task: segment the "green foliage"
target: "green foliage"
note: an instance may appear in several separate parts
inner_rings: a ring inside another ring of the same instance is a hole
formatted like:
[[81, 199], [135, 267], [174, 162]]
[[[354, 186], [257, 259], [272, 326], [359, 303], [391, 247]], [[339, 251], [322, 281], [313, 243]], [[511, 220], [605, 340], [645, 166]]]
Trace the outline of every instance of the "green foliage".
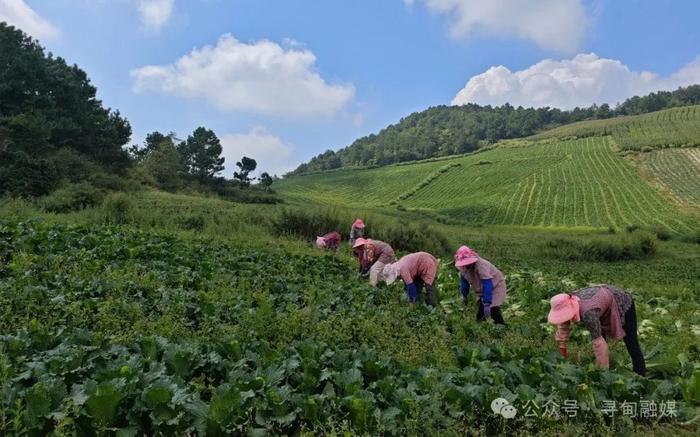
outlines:
[[203, 230], [206, 224], [206, 220], [204, 216], [200, 214], [185, 214], [177, 216], [177, 220], [181, 228], [186, 230], [201, 231]]
[[[637, 296], [637, 306], [644, 329], [650, 329], [644, 318], [654, 314], [659, 332], [640, 331], [653, 375], [645, 379], [631, 373], [624, 348], [611, 347], [613, 368], [606, 372], [593, 367], [589, 339], [575, 331], [570, 344], [571, 359], [564, 361], [556, 352], [551, 330], [543, 321], [549, 297], [574, 285], [533, 272], [509, 272], [508, 330], [473, 321], [472, 309], [463, 314], [455, 271], [448, 262], [437, 277], [444, 298], [438, 310], [405, 304], [400, 288], [372, 288], [354, 278], [352, 267], [336, 257], [294, 254], [269, 246], [265, 249], [224, 245], [125, 228], [54, 226], [33, 223], [1, 222], [0, 244], [15, 255], [0, 266], [0, 433], [95, 435], [109, 433], [163, 435], [279, 434], [294, 435], [330, 433], [338, 428], [352, 434], [423, 434], [462, 435], [466, 432], [487, 433], [495, 426], [504, 433], [554, 434], [562, 431], [607, 433], [649, 431], [660, 424], [675, 426], [695, 414], [690, 406], [697, 403], [697, 353], [693, 353], [692, 334], [673, 325], [676, 319], [688, 323], [697, 303]], [[578, 400], [577, 417], [535, 421], [522, 415], [505, 422], [490, 413], [490, 400], [503, 395], [522, 411], [526, 402]], [[641, 399], [676, 403], [678, 418], [637, 418], [635, 424], [605, 419], [601, 411], [602, 401], [637, 402]], [[664, 316], [657, 308], [678, 310]]]
[[50, 194], [41, 198], [37, 201], [42, 210], [49, 212], [59, 213], [63, 213], [80, 210], [93, 207], [100, 204], [105, 195], [104, 191], [97, 188], [88, 183], [81, 182], [67, 184]]
[[264, 188], [267, 191], [269, 191], [272, 184], [273, 184], [274, 180], [272, 176], [268, 173], [267, 172], [263, 172], [258, 179], [260, 183]]
[[185, 168], [182, 162], [180, 154], [172, 144], [167, 142], [162, 142], [156, 150], [148, 154], [140, 165], [141, 170], [144, 176], [142, 182], [149, 184], [166, 191], [175, 191], [183, 187], [184, 181]]
[[127, 194], [121, 193], [112, 193], [107, 195], [101, 205], [101, 211], [103, 218], [105, 224], [114, 225], [124, 225], [132, 222], [135, 211], [134, 203]]
[[[112, 171], [123, 171], [129, 164], [128, 154], [121, 148], [131, 136], [131, 129], [127, 121], [118, 113], [102, 107], [102, 103], [96, 99], [96, 89], [91, 84], [85, 72], [75, 66], [70, 66], [61, 58], [45, 54], [43, 48], [34, 40], [17, 29], [2, 22], [0, 26], [0, 57], [7, 65], [0, 72], [0, 135], [3, 145], [0, 149], [0, 178], [10, 180], [9, 184], [0, 184], [3, 192], [34, 196], [44, 194], [52, 190], [64, 175], [58, 174], [53, 177], [38, 177], [46, 165], [43, 160], [57, 150], [67, 147]], [[12, 179], [23, 172], [27, 175], [17, 182]]]
[[654, 255], [657, 250], [656, 237], [648, 233], [639, 231], [635, 231], [629, 234], [593, 238], [585, 241], [562, 238], [552, 238], [540, 245], [540, 249], [544, 255], [564, 260], [575, 261], [595, 261], [614, 262], [638, 259], [645, 259]]
[[245, 156], [238, 162], [236, 162], [236, 166], [239, 168], [239, 172], [234, 172], [233, 178], [243, 187], [250, 185], [251, 180], [249, 176], [251, 172], [255, 170], [257, 166], [257, 162], [253, 159]]
[[186, 168], [188, 173], [203, 183], [208, 183], [220, 172], [224, 169], [224, 158], [220, 156], [222, 152], [222, 147], [218, 138], [213, 131], [199, 126], [188, 138], [176, 147]]
[[[427, 251], [438, 256], [450, 254], [451, 248], [447, 239], [443, 234], [424, 223], [415, 224], [402, 220], [375, 219], [370, 217], [364, 220], [366, 224], [365, 233], [367, 237], [384, 241], [388, 243], [396, 250], [407, 252]], [[310, 241], [331, 231], [338, 231], [342, 233], [356, 218], [349, 214], [342, 214], [332, 209], [320, 209], [306, 210], [290, 208], [285, 208], [275, 217], [271, 221], [272, 230], [278, 235], [291, 235], [298, 236]]]
[[291, 235], [301, 237], [311, 242], [316, 237], [332, 231], [337, 231], [343, 234], [346, 227], [354, 220], [348, 215], [343, 217], [337, 210], [306, 210], [289, 208], [285, 208], [280, 211], [278, 215], [271, 220], [272, 229], [276, 235]]

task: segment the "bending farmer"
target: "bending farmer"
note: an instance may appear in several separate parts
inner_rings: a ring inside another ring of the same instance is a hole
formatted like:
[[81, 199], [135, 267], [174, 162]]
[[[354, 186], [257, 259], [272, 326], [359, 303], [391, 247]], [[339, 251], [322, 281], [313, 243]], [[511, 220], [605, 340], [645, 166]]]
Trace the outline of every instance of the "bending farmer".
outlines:
[[391, 284], [395, 281], [397, 277], [401, 277], [404, 283], [408, 294], [409, 302], [416, 303], [424, 284], [426, 289], [426, 304], [433, 306], [437, 306], [437, 296], [435, 290], [435, 280], [438, 268], [438, 262], [436, 258], [427, 252], [417, 252], [405, 256], [395, 263], [386, 265], [383, 270], [384, 279], [387, 284]]
[[467, 304], [469, 291], [473, 288], [477, 296], [477, 320], [482, 321], [491, 317], [495, 323], [505, 325], [501, 310], [501, 306], [505, 300], [507, 292], [504, 274], [486, 259], [480, 257], [478, 253], [466, 246], [460, 246], [455, 255], [455, 265], [460, 271], [460, 289], [465, 305]]
[[570, 335], [571, 323], [583, 322], [591, 334], [593, 350], [596, 358], [596, 364], [602, 368], [609, 368], [609, 352], [605, 336], [615, 340], [624, 339], [625, 344], [633, 363], [633, 370], [640, 375], [644, 375], [646, 371], [645, 362], [640, 347], [637, 335], [637, 322], [635, 304], [630, 293], [611, 285], [603, 284], [577, 290], [571, 293], [555, 295], [550, 301], [551, 307], [548, 317], [549, 324], [559, 325], [555, 337], [559, 345], [560, 352], [564, 357], [568, 356], [567, 344]]
[[396, 262], [394, 249], [387, 243], [377, 240], [358, 238], [353, 246], [355, 250], [360, 249], [359, 255], [360, 273], [364, 275], [369, 272], [370, 286], [376, 286], [381, 279], [382, 273], [385, 265]]

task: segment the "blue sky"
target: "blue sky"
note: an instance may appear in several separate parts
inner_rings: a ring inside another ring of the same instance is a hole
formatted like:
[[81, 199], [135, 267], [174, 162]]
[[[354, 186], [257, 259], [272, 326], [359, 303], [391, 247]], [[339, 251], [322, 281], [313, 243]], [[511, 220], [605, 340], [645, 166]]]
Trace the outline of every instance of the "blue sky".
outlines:
[[570, 107], [595, 103], [614, 103], [632, 95], [700, 82], [700, 28], [694, 22], [700, 14], [700, 1], [590, 0], [323, 0], [0, 0], [0, 17], [34, 35], [49, 50], [86, 70], [105, 105], [121, 111], [133, 125], [135, 143], [151, 131], [176, 132], [181, 139], [200, 125], [213, 129], [222, 140], [227, 160], [231, 165], [244, 154], [258, 159], [261, 169], [281, 174], [323, 150], [344, 147], [358, 137], [375, 132], [407, 115], [433, 105], [469, 103]]

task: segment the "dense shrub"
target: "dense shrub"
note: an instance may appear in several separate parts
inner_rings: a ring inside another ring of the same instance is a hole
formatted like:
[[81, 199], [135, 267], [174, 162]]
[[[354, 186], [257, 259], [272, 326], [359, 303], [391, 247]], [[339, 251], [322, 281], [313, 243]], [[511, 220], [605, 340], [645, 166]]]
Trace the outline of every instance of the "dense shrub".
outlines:
[[68, 184], [50, 194], [39, 199], [38, 204], [42, 210], [49, 212], [63, 213], [80, 210], [99, 205], [104, 197], [105, 192], [85, 182]]
[[284, 208], [271, 222], [273, 230], [277, 235], [289, 235], [298, 236], [310, 240], [314, 239], [317, 236], [323, 235], [331, 231], [339, 231], [342, 235], [344, 229], [349, 226], [353, 219], [348, 218], [344, 219], [334, 210], [312, 211], [306, 211], [299, 209], [292, 209]]
[[55, 169], [48, 160], [30, 156], [22, 152], [8, 153], [10, 152], [0, 152], [0, 192], [9, 194], [13, 196], [28, 197], [38, 197], [49, 193], [55, 186], [58, 180]]
[[451, 253], [452, 248], [447, 239], [443, 234], [424, 223], [413, 224], [415, 223], [400, 222], [375, 226], [373, 232], [369, 236], [374, 238], [390, 243], [395, 250], [407, 252], [412, 252], [425, 251], [437, 256], [445, 256]]
[[101, 210], [104, 222], [107, 224], [118, 225], [130, 223], [133, 219], [134, 211], [134, 206], [132, 201], [125, 193], [112, 193], [105, 198], [101, 206]]
[[565, 260], [578, 261], [602, 261], [609, 262], [648, 258], [656, 253], [656, 237], [646, 232], [636, 231], [628, 234], [593, 238], [588, 240], [576, 240], [558, 237], [550, 239], [540, 245], [540, 251], [545, 255]]
[[[406, 252], [426, 251], [438, 256], [446, 255], [450, 253], [452, 249], [446, 237], [438, 231], [423, 223], [411, 223], [395, 221], [379, 221], [367, 217], [365, 232], [366, 236], [387, 242], [396, 250]], [[305, 211], [297, 209], [284, 209], [272, 221], [272, 226], [275, 233], [279, 235], [296, 235], [311, 241], [317, 236], [335, 230], [343, 233], [350, 225], [355, 217], [350, 215], [344, 216], [333, 210]]]
[[177, 223], [181, 228], [186, 230], [201, 231], [205, 228], [206, 222], [205, 217], [201, 214], [196, 214], [190, 213], [179, 215], [176, 219]]

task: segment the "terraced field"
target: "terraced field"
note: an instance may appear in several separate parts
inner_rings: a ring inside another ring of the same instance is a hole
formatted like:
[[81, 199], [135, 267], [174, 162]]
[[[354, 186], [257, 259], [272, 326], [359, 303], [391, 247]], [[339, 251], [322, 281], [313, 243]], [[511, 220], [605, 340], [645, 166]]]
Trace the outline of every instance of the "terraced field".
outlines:
[[660, 150], [646, 154], [642, 154], [641, 162], [644, 169], [651, 173], [662, 187], [683, 207], [693, 210], [700, 210], [700, 173], [700, 148], [687, 148], [685, 149], [674, 149]]
[[547, 131], [531, 137], [535, 139], [600, 136], [611, 135], [618, 146], [621, 150], [641, 150], [645, 148], [680, 147], [696, 146], [700, 145], [700, 106], [690, 106], [669, 109], [637, 116], [619, 117], [610, 119], [580, 122], [567, 125]]
[[[481, 153], [451, 160], [355, 171], [343, 171], [291, 178], [280, 183], [279, 191], [287, 197], [331, 204], [385, 206], [398, 198], [405, 197], [398, 204], [410, 208], [427, 210], [468, 223], [574, 227], [620, 227], [628, 225], [662, 226], [678, 232], [693, 230], [695, 219], [683, 214], [655, 188], [643, 181], [633, 163], [618, 154], [612, 136], [592, 137], [566, 141], [516, 142]], [[452, 163], [456, 164], [435, 178], [429, 177]], [[409, 196], [401, 196], [417, 187], [421, 187]], [[431, 181], [426, 184], [420, 183], [427, 178]]]

